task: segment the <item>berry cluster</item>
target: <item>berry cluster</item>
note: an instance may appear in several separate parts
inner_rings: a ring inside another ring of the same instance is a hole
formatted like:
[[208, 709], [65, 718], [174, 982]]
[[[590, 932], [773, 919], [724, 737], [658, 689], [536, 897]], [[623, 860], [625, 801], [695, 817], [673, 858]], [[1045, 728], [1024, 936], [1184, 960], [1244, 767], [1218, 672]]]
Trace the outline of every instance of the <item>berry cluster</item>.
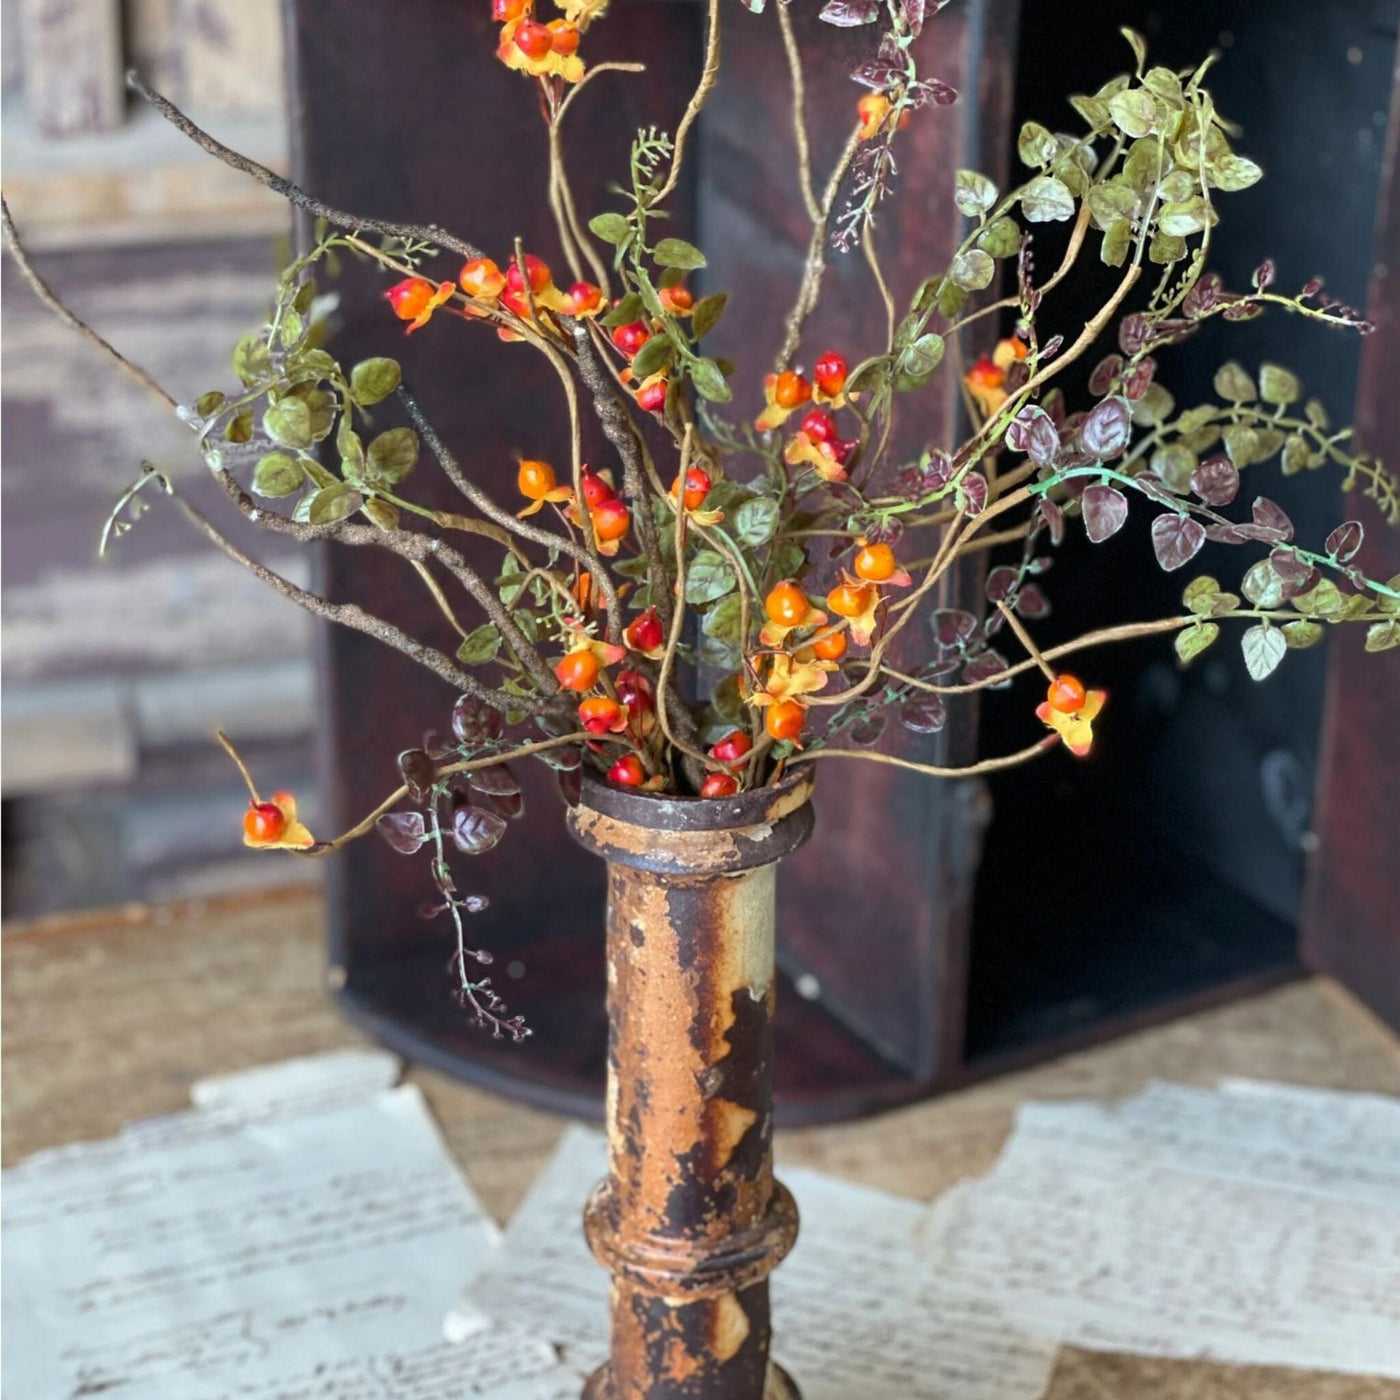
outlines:
[[840, 438], [834, 412], [847, 403], [846, 386], [848, 367], [845, 358], [837, 352], [828, 350], [817, 359], [810, 380], [800, 372], [789, 370], [764, 377], [765, 408], [755, 420], [755, 428], [764, 432], [779, 428], [797, 411], [806, 409], [795, 433], [784, 449], [784, 460], [790, 465], [808, 465], [824, 482], [846, 480], [848, 467], [859, 440]]

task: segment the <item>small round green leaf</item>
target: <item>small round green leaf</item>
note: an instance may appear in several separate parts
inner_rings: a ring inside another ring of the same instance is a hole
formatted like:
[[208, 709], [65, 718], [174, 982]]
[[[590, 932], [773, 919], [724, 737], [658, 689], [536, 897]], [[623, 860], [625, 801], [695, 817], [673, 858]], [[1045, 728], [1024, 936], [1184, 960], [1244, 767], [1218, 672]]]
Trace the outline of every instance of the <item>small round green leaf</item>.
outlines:
[[356, 364], [351, 372], [351, 392], [357, 403], [363, 406], [368, 406], [384, 400], [397, 389], [401, 378], [401, 370], [397, 361], [386, 357], [375, 357]]
[[344, 519], [360, 508], [364, 499], [359, 491], [344, 483], [336, 483], [317, 492], [310, 498], [306, 517], [312, 525], [321, 525], [334, 523]]
[[672, 237], [661, 239], [652, 251], [653, 260], [660, 266], [678, 268], [684, 270], [694, 270], [706, 267], [706, 259], [699, 249], [684, 240]]
[[1183, 665], [1189, 664], [1192, 660], [1206, 650], [1218, 639], [1220, 632], [1218, 624], [1209, 621], [1196, 624], [1178, 633], [1175, 640], [1175, 650]]
[[416, 432], [412, 428], [400, 427], [381, 433], [370, 442], [367, 453], [368, 469], [375, 476], [392, 484], [405, 478], [416, 464], [419, 451], [419, 440]]
[[740, 542], [751, 548], [757, 548], [771, 539], [777, 527], [780, 514], [779, 503], [770, 497], [760, 496], [747, 500], [736, 509], [733, 516], [734, 530]]
[[616, 246], [623, 244], [627, 239], [631, 231], [628, 221], [622, 214], [615, 212], [605, 212], [590, 219], [588, 227], [599, 239]]
[[303, 399], [288, 396], [270, 407], [263, 416], [263, 427], [268, 437], [281, 446], [302, 449], [310, 447], [313, 441], [312, 420], [311, 410]]
[[256, 465], [252, 480], [252, 488], [255, 493], [270, 498], [285, 497], [300, 489], [305, 479], [303, 469], [298, 461], [285, 453], [273, 452], [262, 457]]

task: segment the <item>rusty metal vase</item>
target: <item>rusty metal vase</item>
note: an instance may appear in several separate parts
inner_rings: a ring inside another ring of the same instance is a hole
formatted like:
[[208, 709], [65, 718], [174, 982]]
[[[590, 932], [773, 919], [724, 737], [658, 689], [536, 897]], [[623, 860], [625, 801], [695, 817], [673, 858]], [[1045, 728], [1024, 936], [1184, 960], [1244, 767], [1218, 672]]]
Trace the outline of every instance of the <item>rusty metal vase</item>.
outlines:
[[575, 838], [608, 863], [607, 931], [609, 1044], [607, 1107], [609, 1173], [585, 1207], [585, 1229], [591, 1249], [611, 1274], [611, 1359], [585, 1385], [585, 1400], [795, 1400], [796, 1387], [770, 1360], [769, 1274], [794, 1244], [798, 1221], [794, 1201], [772, 1170], [775, 888], [777, 863], [806, 840], [813, 827], [810, 768], [768, 788], [720, 799], [672, 799], [619, 790], [589, 779], [569, 822]]

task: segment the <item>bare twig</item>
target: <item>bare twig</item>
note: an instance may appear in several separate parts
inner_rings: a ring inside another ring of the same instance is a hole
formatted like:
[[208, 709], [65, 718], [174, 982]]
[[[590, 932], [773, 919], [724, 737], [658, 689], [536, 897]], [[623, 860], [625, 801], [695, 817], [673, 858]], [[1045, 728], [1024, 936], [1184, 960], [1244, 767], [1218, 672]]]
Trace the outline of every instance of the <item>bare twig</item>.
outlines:
[[1023, 749], [1012, 754], [984, 760], [966, 767], [943, 767], [918, 762], [883, 753], [856, 749], [822, 749], [804, 753], [794, 758], [792, 763], [802, 763], [828, 758], [845, 758], [885, 764], [931, 776], [946, 778], [968, 778], [1016, 766], [1042, 755], [1059, 743], [1059, 736], [1051, 734]]
[[815, 225], [823, 220], [822, 210], [817, 203], [812, 182], [811, 158], [805, 115], [805, 83], [802, 59], [793, 29], [789, 8], [789, 0], [776, 0], [775, 6], [790, 74], [792, 93], [792, 113], [794, 140], [798, 161], [799, 183], [803, 200], [811, 222]]
[[687, 136], [715, 85], [719, 76], [720, 54], [720, 0], [708, 0], [707, 15], [707, 38], [705, 58], [700, 80], [676, 131], [669, 173], [666, 182], [651, 201], [652, 206], [659, 205], [674, 189], [679, 179]]

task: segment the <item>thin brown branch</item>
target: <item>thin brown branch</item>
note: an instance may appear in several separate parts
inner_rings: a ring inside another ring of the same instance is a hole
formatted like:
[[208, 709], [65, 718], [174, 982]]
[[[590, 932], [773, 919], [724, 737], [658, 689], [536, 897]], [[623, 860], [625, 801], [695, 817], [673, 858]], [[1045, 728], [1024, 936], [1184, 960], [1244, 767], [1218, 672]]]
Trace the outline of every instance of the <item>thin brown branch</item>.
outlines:
[[388, 237], [428, 242], [447, 248], [468, 259], [485, 256], [479, 248], [437, 226], [385, 220], [341, 210], [314, 197], [286, 178], [224, 145], [197, 125], [167, 98], [146, 84], [134, 69], [126, 74], [127, 86], [149, 103], [168, 121], [204, 150], [225, 164], [249, 176], [293, 205], [337, 227], [372, 231]]
[[972, 777], [1016, 766], [1041, 756], [1059, 743], [1059, 736], [1051, 734], [1015, 753], [985, 760], [965, 767], [940, 767], [874, 751], [854, 749], [823, 749], [805, 753], [794, 759], [793, 763], [803, 763], [828, 758], [845, 758], [889, 765], [930, 776], [959, 779]]
[[666, 182], [651, 201], [652, 208], [659, 205], [674, 189], [679, 179], [687, 136], [715, 85], [719, 75], [721, 41], [720, 0], [708, 0], [706, 53], [699, 83], [677, 127], [669, 172]]
[[996, 599], [996, 606], [1008, 625], [1032, 660], [1040, 669], [1046, 678], [1053, 683], [1056, 679], [1056, 674], [1022, 622], [1003, 599]]
[[822, 211], [816, 200], [812, 182], [812, 165], [805, 113], [805, 82], [803, 65], [789, 10], [789, 0], [776, 0], [775, 6], [789, 70], [792, 90], [792, 117], [800, 190], [809, 218], [814, 225], [822, 222]]

